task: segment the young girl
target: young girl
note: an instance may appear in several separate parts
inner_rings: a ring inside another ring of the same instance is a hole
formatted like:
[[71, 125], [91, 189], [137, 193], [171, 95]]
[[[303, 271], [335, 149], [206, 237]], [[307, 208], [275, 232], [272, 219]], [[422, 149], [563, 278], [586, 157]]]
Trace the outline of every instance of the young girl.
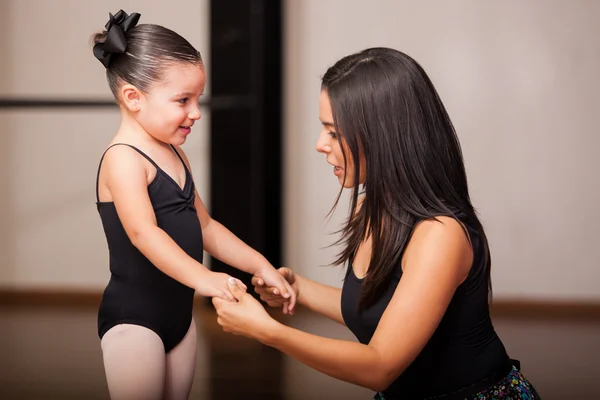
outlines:
[[119, 129], [101, 159], [97, 179], [97, 205], [108, 243], [111, 277], [99, 308], [98, 325], [109, 392], [112, 399], [188, 399], [195, 370], [197, 341], [192, 313], [194, 293], [234, 301], [227, 284], [229, 275], [210, 271], [202, 265], [203, 250], [226, 263], [261, 278], [286, 298], [286, 309], [294, 310], [295, 294], [288, 283], [263, 257], [210, 217], [195, 188], [188, 159], [181, 148], [196, 121], [200, 119], [199, 99], [205, 87], [206, 77], [201, 56], [193, 46], [175, 32], [156, 25], [137, 25], [140, 14], [127, 15], [122, 10], [110, 18], [103, 33], [95, 35], [94, 55], [105, 66], [109, 86], [120, 107], [122, 119]]
[[[214, 297], [219, 322], [225, 330], [255, 338], [288, 354], [325, 374], [374, 390], [378, 399], [539, 399], [536, 391], [520, 372], [518, 362], [510, 359], [491, 322], [488, 303], [490, 275], [490, 256], [486, 235], [470, 201], [459, 141], [444, 107], [427, 75], [415, 61], [401, 52], [384, 48], [373, 48], [343, 58], [327, 71], [323, 78], [320, 99], [320, 117], [323, 127], [316, 148], [331, 166], [342, 187], [352, 189], [352, 212], [340, 238], [343, 248], [336, 263], [347, 263], [347, 274], [341, 290], [300, 277], [285, 267], [279, 270], [296, 291], [299, 303], [346, 326], [355, 334], [359, 343], [328, 339], [289, 328], [273, 320], [256, 300], [234, 285], [231, 290], [240, 303], [226, 303]], [[282, 298], [259, 276], [252, 280], [264, 301], [273, 306], [282, 305]]]

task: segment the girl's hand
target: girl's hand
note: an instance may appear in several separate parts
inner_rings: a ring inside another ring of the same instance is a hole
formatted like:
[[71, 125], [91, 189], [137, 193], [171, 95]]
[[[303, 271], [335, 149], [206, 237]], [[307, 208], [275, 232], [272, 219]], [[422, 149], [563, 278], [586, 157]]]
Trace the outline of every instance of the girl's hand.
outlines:
[[235, 298], [230, 290], [229, 279], [231, 279], [238, 283], [240, 288], [245, 291], [247, 288], [241, 281], [226, 274], [216, 272], [208, 271], [203, 275], [201, 280], [195, 289], [198, 294], [207, 297], [219, 298], [226, 301], [235, 302]]

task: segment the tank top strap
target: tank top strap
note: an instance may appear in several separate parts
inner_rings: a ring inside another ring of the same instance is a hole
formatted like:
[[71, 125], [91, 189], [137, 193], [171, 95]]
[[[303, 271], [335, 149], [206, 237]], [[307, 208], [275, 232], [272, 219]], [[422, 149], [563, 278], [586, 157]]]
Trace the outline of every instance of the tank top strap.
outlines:
[[[145, 158], [159, 171], [161, 170], [159, 166], [146, 154], [141, 150], [134, 146], [124, 143], [115, 143], [108, 147], [103, 153], [100, 160], [97, 173], [96, 186], [96, 198], [99, 203], [99, 177], [102, 164], [104, 158], [106, 154], [112, 147], [120, 145], [128, 146], [137, 152]], [[185, 167], [185, 162], [184, 165]]]
[[170, 145], [174, 152], [175, 152], [182, 163], [185, 171], [186, 171], [186, 175], [189, 172], [187, 166], [185, 162], [178, 151], [177, 150], [174, 145], [170, 144], [172, 145]]

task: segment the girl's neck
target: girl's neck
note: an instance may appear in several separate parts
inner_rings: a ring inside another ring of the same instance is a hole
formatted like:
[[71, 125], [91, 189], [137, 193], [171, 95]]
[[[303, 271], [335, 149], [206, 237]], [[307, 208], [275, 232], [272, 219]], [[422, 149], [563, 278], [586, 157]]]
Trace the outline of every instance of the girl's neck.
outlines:
[[125, 110], [121, 109], [121, 122], [118, 130], [113, 140], [115, 142], [120, 141], [124, 142], [142, 147], [149, 146], [153, 147], [157, 146], [164, 147], [168, 145], [156, 139], [151, 135], [138, 123], [136, 119]]

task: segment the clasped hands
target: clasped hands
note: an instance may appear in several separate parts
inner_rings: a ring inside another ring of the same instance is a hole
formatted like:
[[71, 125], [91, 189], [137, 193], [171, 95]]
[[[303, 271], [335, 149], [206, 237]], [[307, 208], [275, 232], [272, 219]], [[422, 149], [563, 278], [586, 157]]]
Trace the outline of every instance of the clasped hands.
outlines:
[[[218, 314], [217, 321], [224, 331], [249, 337], [263, 342], [278, 323], [268, 314], [263, 306], [251, 295], [247, 293], [244, 285], [236, 279], [230, 278], [228, 282], [228, 287], [235, 300], [229, 301], [214, 296], [212, 302]], [[277, 270], [272, 269], [266, 273], [256, 273], [252, 279], [252, 284], [262, 300], [272, 307], [282, 307], [284, 313], [293, 315], [295, 311], [298, 289], [294, 273], [289, 269], [284, 267]]]

